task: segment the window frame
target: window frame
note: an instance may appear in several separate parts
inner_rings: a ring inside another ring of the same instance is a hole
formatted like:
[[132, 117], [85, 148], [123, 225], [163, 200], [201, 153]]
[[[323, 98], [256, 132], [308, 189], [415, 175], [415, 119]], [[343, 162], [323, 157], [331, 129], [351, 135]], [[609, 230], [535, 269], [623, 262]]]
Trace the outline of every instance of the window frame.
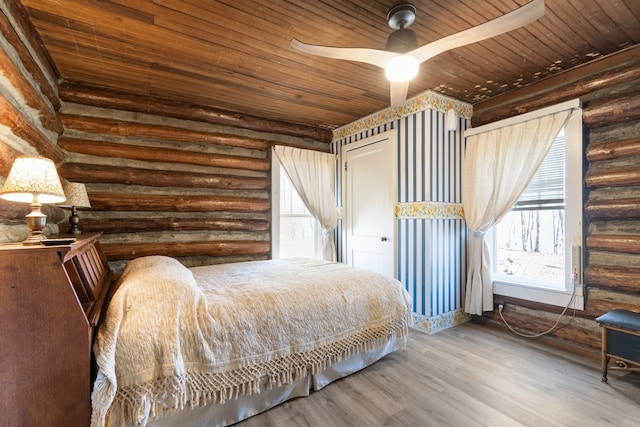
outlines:
[[[556, 288], [545, 286], [539, 283], [510, 280], [508, 275], [495, 274], [495, 256], [492, 270], [494, 295], [499, 295], [564, 307], [584, 310], [584, 287], [582, 283], [583, 253], [583, 137], [582, 112], [578, 99], [520, 116], [513, 123], [560, 111], [564, 109], [573, 108], [565, 127], [566, 146], [565, 151], [565, 270], [564, 288]], [[487, 236], [490, 248], [495, 254], [495, 230]]]

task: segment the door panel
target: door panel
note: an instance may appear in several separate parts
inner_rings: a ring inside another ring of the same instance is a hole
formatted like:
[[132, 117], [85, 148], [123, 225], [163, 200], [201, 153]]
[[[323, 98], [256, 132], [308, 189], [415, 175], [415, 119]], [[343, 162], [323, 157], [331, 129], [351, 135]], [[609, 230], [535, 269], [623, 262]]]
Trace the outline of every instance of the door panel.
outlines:
[[396, 177], [395, 164], [395, 135], [392, 131], [369, 138], [351, 146], [345, 146], [343, 156], [346, 162], [344, 198], [345, 202], [345, 219], [346, 263], [395, 277], [395, 223], [393, 215]]

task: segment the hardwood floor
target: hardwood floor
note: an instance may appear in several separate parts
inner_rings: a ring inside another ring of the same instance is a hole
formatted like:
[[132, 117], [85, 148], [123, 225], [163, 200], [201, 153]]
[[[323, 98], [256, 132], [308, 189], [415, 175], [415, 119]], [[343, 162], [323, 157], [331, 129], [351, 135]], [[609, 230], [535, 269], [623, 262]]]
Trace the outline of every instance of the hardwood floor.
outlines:
[[575, 355], [536, 340], [522, 338], [489, 326], [465, 324], [430, 335], [411, 329], [407, 348], [387, 356], [373, 365], [304, 398], [295, 399], [235, 425], [242, 427], [333, 426], [337, 427], [384, 426], [581, 426], [640, 426], [640, 373], [610, 372], [608, 384], [601, 382], [599, 354]]

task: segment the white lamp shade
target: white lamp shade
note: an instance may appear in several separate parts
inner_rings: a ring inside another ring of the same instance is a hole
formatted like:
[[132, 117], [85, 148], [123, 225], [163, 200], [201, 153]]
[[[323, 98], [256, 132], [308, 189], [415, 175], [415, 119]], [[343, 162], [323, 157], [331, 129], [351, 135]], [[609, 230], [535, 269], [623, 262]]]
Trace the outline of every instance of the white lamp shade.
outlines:
[[52, 160], [39, 156], [19, 156], [15, 161], [4, 184], [0, 197], [7, 200], [26, 203], [33, 203], [36, 195], [38, 203], [57, 203], [65, 201], [65, 196], [55, 165]]
[[412, 55], [398, 55], [389, 60], [385, 66], [385, 74], [388, 80], [395, 82], [405, 82], [414, 78], [418, 73], [420, 65], [418, 58]]
[[71, 182], [65, 182], [63, 185], [63, 189], [66, 196], [66, 200], [64, 203], [60, 203], [59, 206], [69, 208], [74, 206], [77, 208], [89, 208], [91, 207], [90, 203], [86, 189], [85, 184], [81, 183]]

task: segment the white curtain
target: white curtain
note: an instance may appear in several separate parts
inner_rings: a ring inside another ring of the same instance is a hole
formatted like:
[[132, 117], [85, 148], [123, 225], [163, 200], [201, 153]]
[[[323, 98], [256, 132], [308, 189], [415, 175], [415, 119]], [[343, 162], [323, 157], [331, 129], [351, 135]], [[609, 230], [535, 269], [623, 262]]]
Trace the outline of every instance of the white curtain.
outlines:
[[483, 311], [493, 311], [493, 295], [490, 250], [484, 235], [503, 218], [517, 200], [532, 178], [569, 116], [571, 110], [564, 110], [556, 113], [472, 135], [468, 137], [463, 169], [462, 200], [465, 217], [469, 231], [468, 246], [468, 268], [466, 285], [465, 308], [466, 313], [481, 315]]
[[322, 238], [323, 259], [329, 261], [336, 261], [336, 253], [334, 231], [337, 225], [338, 217], [335, 198], [335, 155], [316, 151], [278, 145], [274, 147], [274, 152], [307, 208], [320, 224], [323, 229]]

